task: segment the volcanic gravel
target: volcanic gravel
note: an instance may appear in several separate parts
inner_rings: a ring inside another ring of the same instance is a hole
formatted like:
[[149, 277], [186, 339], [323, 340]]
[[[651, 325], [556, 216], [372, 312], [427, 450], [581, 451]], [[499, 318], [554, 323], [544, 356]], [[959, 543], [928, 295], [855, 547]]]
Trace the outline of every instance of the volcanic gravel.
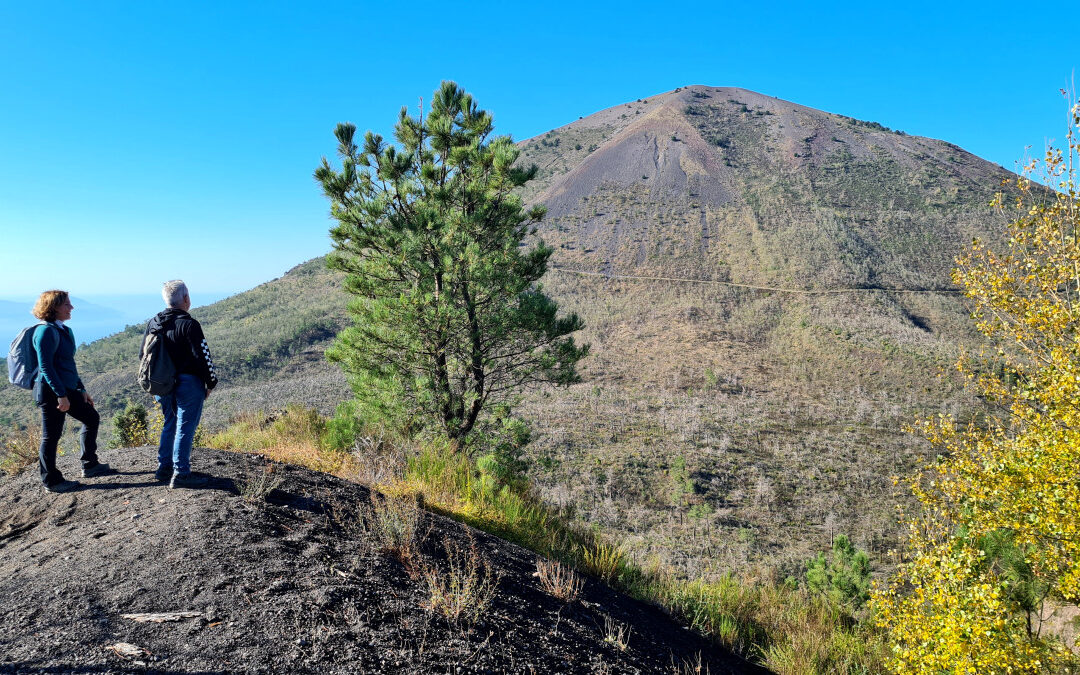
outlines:
[[[354, 521], [370, 504], [370, 492], [361, 485], [302, 468], [270, 463], [258, 456], [199, 449], [194, 452], [195, 467], [213, 478], [205, 489], [172, 489], [154, 480], [155, 449], [143, 447], [102, 452], [119, 474], [81, 481], [82, 487], [68, 494], [47, 494], [37, 480], [36, 466], [16, 476], [0, 478], [0, 672], [99, 673], [109, 672], [232, 673], [563, 673], [764, 672], [680, 626], [659, 609], [630, 599], [589, 578], [578, 600], [567, 605], [545, 592], [535, 574], [537, 554], [433, 513], [423, 513], [421, 559], [438, 568], [446, 566], [445, 541], [476, 549], [500, 577], [493, 603], [475, 622], [451, 621], [428, 608], [429, 596], [424, 580], [378, 546], [371, 535]], [[282, 483], [261, 503], [242, 498], [237, 487], [270, 467]], [[134, 621], [123, 614], [189, 612], [189, 617], [159, 623]], [[66, 455], [59, 464], [69, 478], [78, 476], [76, 459]], [[626, 648], [607, 638], [615, 625], [625, 626]]]

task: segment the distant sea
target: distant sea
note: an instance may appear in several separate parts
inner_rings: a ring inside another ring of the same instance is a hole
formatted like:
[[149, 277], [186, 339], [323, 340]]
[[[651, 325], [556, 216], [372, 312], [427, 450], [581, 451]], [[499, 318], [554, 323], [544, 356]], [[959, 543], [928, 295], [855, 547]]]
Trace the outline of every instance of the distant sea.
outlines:
[[[67, 322], [79, 344], [86, 344], [122, 331], [125, 327], [144, 323], [164, 307], [160, 295], [85, 295], [71, 298], [74, 308], [71, 320]], [[29, 313], [36, 298], [10, 298], [0, 298], [0, 354], [6, 357], [9, 345], [21, 329], [38, 321]], [[224, 298], [230, 294], [201, 294], [198, 299], [200, 306], [210, 304]]]

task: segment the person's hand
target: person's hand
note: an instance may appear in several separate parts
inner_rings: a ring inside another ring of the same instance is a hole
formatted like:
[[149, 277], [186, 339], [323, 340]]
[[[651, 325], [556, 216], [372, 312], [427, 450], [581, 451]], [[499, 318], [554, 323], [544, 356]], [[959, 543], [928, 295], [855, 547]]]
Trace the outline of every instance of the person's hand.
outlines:
[[210, 394], [210, 390], [208, 389], [206, 389], [204, 395], [204, 401], [208, 399]]
[[92, 407], [94, 407], [94, 401], [90, 395], [86, 392], [84, 392], [85, 399], [88, 404]]
[[57, 408], [62, 412], [66, 412], [71, 407], [67, 396], [58, 398], [58, 403]]

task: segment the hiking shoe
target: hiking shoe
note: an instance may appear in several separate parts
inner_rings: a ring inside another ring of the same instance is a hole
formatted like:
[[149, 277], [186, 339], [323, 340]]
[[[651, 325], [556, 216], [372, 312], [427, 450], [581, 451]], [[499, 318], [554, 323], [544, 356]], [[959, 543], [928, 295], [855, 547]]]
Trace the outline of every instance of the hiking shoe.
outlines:
[[156, 481], [163, 482], [169, 482], [173, 474], [173, 470], [171, 466], [167, 467], [163, 467], [159, 466], [155, 472], [154, 476]]
[[174, 489], [177, 488], [198, 488], [205, 487], [208, 483], [208, 479], [204, 477], [199, 477], [190, 473], [185, 475], [173, 474], [169, 487]]
[[77, 489], [81, 485], [77, 482], [69, 480], [65, 480], [51, 485], [44, 485], [44, 489], [49, 492], [56, 493], [65, 493]]
[[107, 475], [115, 474], [116, 470], [112, 469], [107, 463], [99, 463], [89, 468], [82, 468], [82, 478], [89, 478]]

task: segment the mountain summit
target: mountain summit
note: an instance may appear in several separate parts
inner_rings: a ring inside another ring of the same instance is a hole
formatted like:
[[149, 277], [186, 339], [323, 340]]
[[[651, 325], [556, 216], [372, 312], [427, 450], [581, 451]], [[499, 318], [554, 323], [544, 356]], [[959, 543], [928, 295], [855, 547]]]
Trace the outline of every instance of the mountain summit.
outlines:
[[693, 86], [610, 108], [522, 143], [524, 162], [537, 162], [542, 171], [528, 198], [545, 203], [550, 210], [541, 235], [559, 247], [558, 261], [608, 273], [677, 273], [704, 278], [827, 288], [837, 286], [944, 287], [953, 256], [973, 236], [990, 236], [983, 213], [996, 187], [1009, 173], [950, 144], [886, 129], [881, 125], [821, 111], [742, 89]]

